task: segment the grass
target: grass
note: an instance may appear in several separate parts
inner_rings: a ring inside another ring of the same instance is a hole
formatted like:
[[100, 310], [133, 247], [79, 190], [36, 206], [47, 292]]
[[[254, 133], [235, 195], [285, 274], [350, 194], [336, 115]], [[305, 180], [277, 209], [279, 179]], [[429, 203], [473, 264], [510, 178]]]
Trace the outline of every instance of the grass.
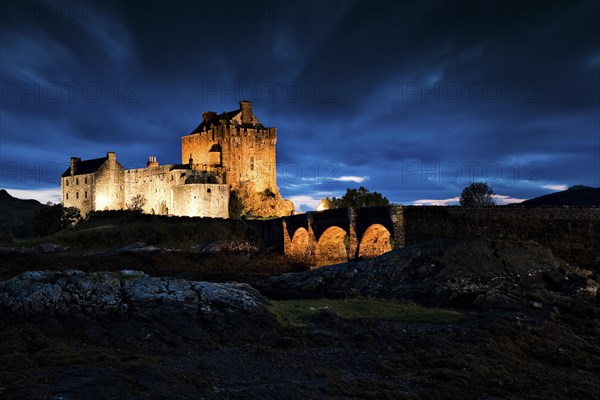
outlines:
[[328, 299], [271, 301], [269, 310], [282, 325], [303, 326], [308, 319], [325, 309], [329, 310], [340, 318], [347, 320], [358, 320], [362, 319], [373, 320], [382, 320], [410, 322], [437, 323], [441, 324], [456, 323], [464, 319], [464, 315], [455, 311], [433, 308], [427, 308], [411, 303], [397, 303], [388, 300], [368, 298], [358, 298], [354, 299]]
[[205, 218], [169, 217], [115, 211], [109, 212], [97, 213], [70, 229], [45, 237], [30, 238], [13, 242], [12, 246], [34, 246], [45, 241], [82, 249], [100, 249], [117, 247], [140, 241], [159, 247], [170, 247], [186, 249], [202, 243], [218, 241], [251, 241], [257, 236], [247, 224], [237, 220]]

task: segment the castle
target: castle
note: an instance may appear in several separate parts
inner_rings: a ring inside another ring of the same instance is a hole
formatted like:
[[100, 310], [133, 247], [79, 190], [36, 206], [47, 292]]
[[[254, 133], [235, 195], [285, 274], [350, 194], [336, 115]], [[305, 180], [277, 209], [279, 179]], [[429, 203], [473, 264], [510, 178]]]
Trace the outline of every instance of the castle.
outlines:
[[[62, 206], [78, 208], [83, 216], [92, 211], [141, 208], [143, 212], [166, 215], [229, 218], [230, 190], [238, 190], [242, 187], [255, 193], [265, 193], [282, 203], [276, 182], [276, 149], [277, 135], [276, 128], [265, 128], [253, 113], [251, 101], [240, 101], [240, 109], [220, 114], [213, 112], [203, 112], [201, 123], [189, 134], [181, 137], [181, 164], [170, 164], [160, 165], [154, 156], [149, 157], [146, 168], [125, 170], [118, 161], [114, 152], [108, 152], [106, 157], [88, 160], [72, 157], [70, 167], [63, 173], [61, 181]], [[281, 215], [292, 213], [288, 207], [275, 207], [275, 213]]]

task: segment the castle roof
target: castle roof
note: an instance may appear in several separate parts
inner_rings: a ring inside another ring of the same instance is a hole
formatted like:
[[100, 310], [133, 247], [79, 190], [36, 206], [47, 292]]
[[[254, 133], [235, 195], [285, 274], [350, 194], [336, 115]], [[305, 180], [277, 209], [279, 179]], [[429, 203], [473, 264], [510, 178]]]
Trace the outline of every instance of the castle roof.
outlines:
[[[98, 170], [108, 159], [108, 157], [104, 157], [100, 158], [80, 161], [77, 162], [74, 175], [80, 175], [92, 173]], [[62, 177], [67, 177], [71, 175], [71, 170], [69, 166], [62, 175]]]
[[214, 127], [231, 125], [235, 126], [259, 129], [265, 129], [263, 125], [253, 116], [253, 123], [242, 123], [241, 118], [242, 108], [239, 109], [219, 114], [212, 112], [203, 113], [203, 120], [190, 134], [198, 133], [210, 129]]

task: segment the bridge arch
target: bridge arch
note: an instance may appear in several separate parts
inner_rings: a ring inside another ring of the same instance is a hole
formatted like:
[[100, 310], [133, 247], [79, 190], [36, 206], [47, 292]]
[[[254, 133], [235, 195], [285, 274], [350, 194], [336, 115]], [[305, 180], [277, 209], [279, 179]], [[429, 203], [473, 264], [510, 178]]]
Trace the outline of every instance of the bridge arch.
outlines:
[[368, 227], [363, 234], [359, 244], [358, 253], [358, 258], [371, 258], [376, 257], [384, 253], [391, 251], [393, 247], [392, 243], [391, 234], [387, 228], [380, 224], [375, 223]]
[[349, 238], [348, 233], [343, 229], [337, 226], [329, 226], [320, 236], [317, 245], [315, 255], [315, 266], [317, 267], [347, 262], [349, 258], [348, 256]]
[[306, 228], [300, 227], [295, 232], [291, 240], [289, 251], [289, 256], [292, 258], [300, 261], [306, 259], [308, 251], [309, 238], [309, 234]]

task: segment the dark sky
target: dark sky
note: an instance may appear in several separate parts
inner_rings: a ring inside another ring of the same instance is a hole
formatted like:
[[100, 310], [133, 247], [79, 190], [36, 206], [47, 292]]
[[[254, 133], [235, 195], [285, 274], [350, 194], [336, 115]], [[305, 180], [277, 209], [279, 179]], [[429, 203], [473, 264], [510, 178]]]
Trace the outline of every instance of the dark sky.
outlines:
[[239, 100], [253, 100], [255, 113], [264, 125], [278, 127], [278, 183], [283, 195], [294, 200], [298, 209], [309, 210], [324, 196], [342, 195], [347, 187], [365, 186], [403, 204], [452, 202], [470, 181], [486, 180], [494, 189], [500, 203], [528, 198], [578, 184], [600, 186], [600, 3], [596, 1], [479, 1], [364, 1], [282, 1], [79, 2], [61, 1], [4, 1], [1, 6], [1, 186], [22, 197], [58, 200], [59, 175], [72, 157], [97, 158], [114, 149], [124, 168], [144, 166], [148, 155], [156, 155], [160, 163], [180, 163], [180, 137], [195, 129], [203, 111], [237, 110]]

